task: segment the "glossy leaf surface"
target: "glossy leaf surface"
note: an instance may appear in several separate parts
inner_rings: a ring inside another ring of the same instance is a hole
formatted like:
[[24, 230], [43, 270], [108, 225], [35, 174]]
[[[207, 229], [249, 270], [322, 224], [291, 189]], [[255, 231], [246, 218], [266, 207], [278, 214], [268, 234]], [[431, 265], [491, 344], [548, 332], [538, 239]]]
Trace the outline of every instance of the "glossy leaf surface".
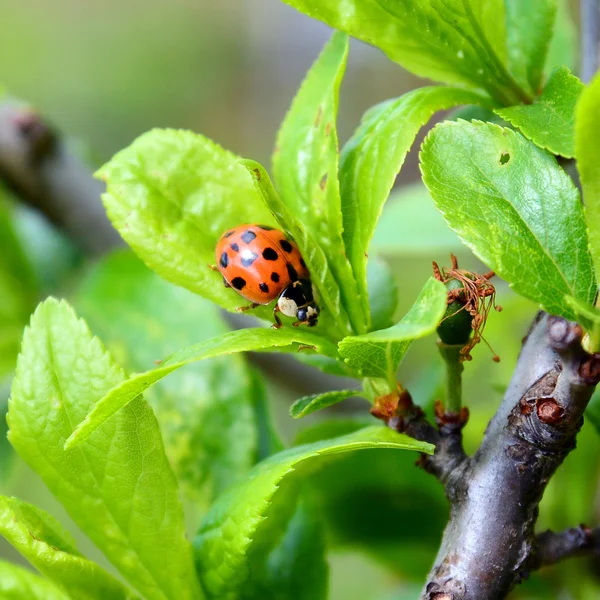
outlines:
[[316, 350], [332, 357], [336, 355], [335, 346], [319, 336], [296, 328], [276, 330], [268, 328], [254, 328], [229, 332], [181, 350], [169, 356], [155, 369], [134, 375], [115, 386], [96, 403], [90, 413], [79, 423], [66, 443], [65, 448], [74, 448], [87, 440], [89, 436], [109, 418], [131, 402], [136, 400], [149, 387], [167, 375], [187, 364], [225, 354], [286, 347], [297, 349], [300, 345], [309, 350]]
[[150, 408], [139, 396], [118, 414], [104, 422], [89, 440], [70, 452], [63, 451], [65, 441], [98, 400], [112, 388], [125, 380], [125, 374], [66, 303], [48, 299], [38, 307], [25, 334], [11, 393], [8, 417], [10, 441], [20, 455], [41, 477], [80, 528], [87, 534], [130, 583], [146, 597], [153, 599], [196, 599], [201, 597], [194, 571], [190, 546], [184, 535], [183, 510], [179, 501], [177, 483], [166, 458], [158, 425]]
[[556, 154], [569, 158], [574, 157], [575, 151], [575, 105], [585, 87], [577, 77], [571, 74], [567, 68], [563, 67], [553, 72], [541, 94], [532, 104], [496, 109], [497, 114], [518, 128], [524, 135], [538, 146]]
[[447, 303], [447, 294], [445, 285], [431, 277], [426, 283], [417, 299], [405, 316], [395, 325], [386, 329], [375, 331], [363, 336], [348, 337], [341, 341], [339, 346], [340, 354], [351, 367], [360, 371], [363, 376], [386, 379], [392, 390], [396, 387], [395, 381], [396, 371], [406, 352], [414, 340], [432, 334], [436, 329], [444, 314]]
[[251, 576], [249, 565], [255, 539], [260, 538], [263, 549], [269, 546], [268, 528], [289, 512], [289, 488], [283, 484], [293, 483], [294, 477], [306, 472], [300, 467], [316, 466], [325, 456], [369, 448], [393, 448], [432, 452], [432, 446], [411, 439], [379, 426], [372, 426], [342, 437], [291, 448], [273, 456], [257, 465], [246, 480], [230, 489], [215, 503], [201, 527], [194, 544], [197, 564], [202, 583], [209, 596], [215, 598], [234, 598], [244, 586]]
[[344, 238], [348, 254], [357, 279], [361, 296], [367, 298], [367, 266], [369, 246], [387, 198], [408, 152], [421, 128], [435, 112], [462, 104], [477, 104], [490, 105], [490, 100], [470, 91], [440, 86], [418, 88], [397, 99], [387, 101], [370, 109], [364, 116], [360, 126], [342, 150], [340, 175], [344, 220]]
[[555, 158], [514, 131], [491, 124], [458, 122], [438, 125], [425, 140], [421, 154], [421, 167], [424, 180], [437, 206], [448, 224], [477, 255], [520, 294], [538, 303], [548, 312], [573, 319], [574, 313], [564, 300], [567, 295], [589, 302], [593, 300], [596, 287], [588, 248], [583, 211], [577, 190], [572, 181], [557, 163]]

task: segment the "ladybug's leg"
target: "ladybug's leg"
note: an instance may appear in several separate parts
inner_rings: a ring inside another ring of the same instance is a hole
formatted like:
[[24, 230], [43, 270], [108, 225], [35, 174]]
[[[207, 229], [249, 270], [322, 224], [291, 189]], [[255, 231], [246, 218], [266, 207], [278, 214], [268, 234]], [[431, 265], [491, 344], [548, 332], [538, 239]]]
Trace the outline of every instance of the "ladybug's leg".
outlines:
[[309, 321], [300, 321], [298, 320], [291, 324], [295, 327], [298, 327], [303, 325], [308, 326], [313, 326], [311, 325], [310, 325]]
[[278, 304], [276, 303], [274, 308], [273, 311], [273, 316], [275, 320], [275, 322], [271, 327], [275, 329], [279, 329], [282, 327], [282, 323], [277, 313], [280, 311]]
[[253, 309], [259, 306], [261, 306], [257, 303], [251, 303], [250, 305], [238, 307], [236, 310], [238, 312], [245, 312], [249, 310]]
[[215, 271], [219, 271], [218, 267], [215, 265], [208, 264], [207, 267], [212, 270]]
[[225, 278], [224, 276], [223, 278], [223, 283], [226, 288], [230, 288], [231, 287], [230, 285]]

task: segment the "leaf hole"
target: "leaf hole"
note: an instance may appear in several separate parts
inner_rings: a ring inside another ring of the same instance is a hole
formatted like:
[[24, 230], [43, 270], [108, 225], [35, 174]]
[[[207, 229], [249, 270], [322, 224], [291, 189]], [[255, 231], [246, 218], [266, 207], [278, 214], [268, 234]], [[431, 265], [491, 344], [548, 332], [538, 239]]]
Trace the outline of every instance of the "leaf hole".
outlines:
[[509, 153], [502, 153], [500, 157], [500, 164], [502, 165], [506, 164], [510, 161], [510, 157], [511, 158]]

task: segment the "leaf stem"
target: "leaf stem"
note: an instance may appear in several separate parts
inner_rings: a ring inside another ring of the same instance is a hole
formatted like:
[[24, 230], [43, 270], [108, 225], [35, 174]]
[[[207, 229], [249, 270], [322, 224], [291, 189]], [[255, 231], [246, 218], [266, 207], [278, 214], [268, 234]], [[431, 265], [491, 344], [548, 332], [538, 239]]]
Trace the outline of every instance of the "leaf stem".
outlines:
[[462, 405], [462, 373], [464, 369], [462, 361], [463, 356], [461, 352], [463, 345], [448, 345], [438, 340], [438, 345], [441, 355], [444, 360], [446, 367], [446, 401], [445, 410], [449, 413], [459, 413]]

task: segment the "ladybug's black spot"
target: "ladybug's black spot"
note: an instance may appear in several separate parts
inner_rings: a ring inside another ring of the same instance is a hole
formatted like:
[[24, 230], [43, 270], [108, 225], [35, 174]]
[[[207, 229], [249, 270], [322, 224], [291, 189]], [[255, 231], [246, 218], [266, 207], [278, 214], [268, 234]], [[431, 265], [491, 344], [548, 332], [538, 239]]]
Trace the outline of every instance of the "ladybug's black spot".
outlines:
[[303, 268], [307, 268], [306, 265], [306, 264], [303, 258], [300, 258], [300, 262]]
[[272, 281], [276, 283], [279, 282], [280, 278], [279, 274], [275, 272], [272, 272], [270, 277]]
[[247, 267], [251, 266], [253, 263], [258, 257], [258, 255], [254, 253], [247, 250], [246, 249], [242, 255], [242, 257], [241, 262], [242, 266]]
[[239, 245], [236, 243], [232, 243], [230, 246], [230, 247], [235, 253], [239, 252]]
[[269, 226], [263, 225], [258, 225], [259, 228], [266, 231], [270, 231], [274, 229], [274, 228]]
[[272, 248], [268, 247], [263, 250], [262, 255], [264, 259], [270, 261], [274, 261], [278, 259], [278, 255], [276, 251]]
[[288, 273], [291, 281], [293, 282], [298, 280], [298, 276], [297, 272], [293, 266], [289, 263], [288, 262], [287, 267]]
[[229, 262], [228, 256], [226, 252], [223, 252], [220, 258], [220, 265], [222, 268], [226, 268], [228, 266]]
[[227, 238], [234, 234], [234, 230], [232, 230], [227, 232], [222, 236], [225, 238]]
[[253, 232], [249, 230], [247, 230], [241, 235], [241, 239], [247, 244], [251, 242], [256, 238], [256, 234]]
[[263, 282], [262, 281], [259, 285], [259, 289], [260, 288], [262, 292], [267, 293], [269, 292], [269, 288], [267, 284]]
[[284, 251], [288, 252], [286, 253], [291, 253], [293, 250], [293, 248], [291, 244], [288, 240], [284, 239], [280, 241], [280, 244]]
[[235, 289], [240, 290], [244, 288], [246, 284], [246, 280], [241, 277], [236, 277], [232, 279], [231, 284]]

